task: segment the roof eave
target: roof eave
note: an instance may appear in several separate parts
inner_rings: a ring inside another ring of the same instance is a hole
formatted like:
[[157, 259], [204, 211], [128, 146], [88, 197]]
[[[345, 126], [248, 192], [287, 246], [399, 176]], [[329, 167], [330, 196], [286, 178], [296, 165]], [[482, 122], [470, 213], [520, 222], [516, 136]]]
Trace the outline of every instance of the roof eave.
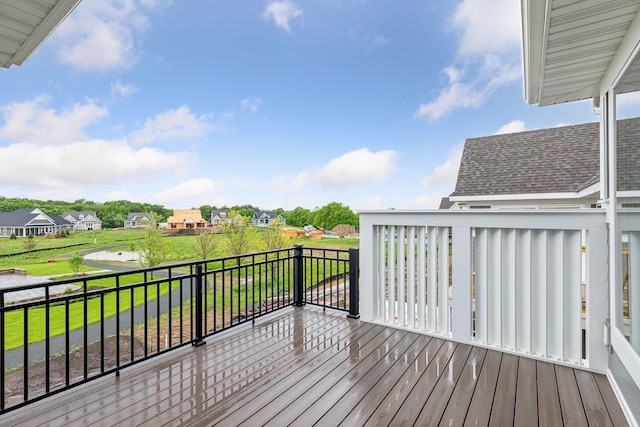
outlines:
[[524, 81], [525, 101], [530, 104], [535, 104], [539, 102], [542, 59], [543, 51], [544, 29], [546, 29], [545, 18], [545, 13], [547, 6], [546, 1], [542, 2], [533, 0], [522, 0], [521, 6], [522, 30]]
[[12, 65], [20, 65], [32, 55], [35, 51], [49, 36], [60, 24], [77, 5], [82, 0], [59, 0], [51, 10], [42, 20], [33, 31], [26, 39], [4, 67], [8, 68]]

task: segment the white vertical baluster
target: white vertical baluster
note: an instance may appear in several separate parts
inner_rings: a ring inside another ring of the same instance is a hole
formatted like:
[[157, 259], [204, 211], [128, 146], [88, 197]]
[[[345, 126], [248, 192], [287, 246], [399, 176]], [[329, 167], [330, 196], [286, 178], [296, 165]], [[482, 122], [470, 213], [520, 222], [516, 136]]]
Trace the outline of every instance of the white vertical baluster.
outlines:
[[501, 286], [501, 266], [502, 262], [501, 255], [501, 229], [488, 229], [488, 260], [487, 283], [487, 300], [488, 304], [487, 308], [488, 318], [488, 343], [500, 347], [502, 346], [501, 337], [502, 316], [501, 311], [501, 301], [502, 297]]
[[396, 227], [392, 225], [389, 227], [388, 246], [388, 304], [386, 321], [394, 325], [396, 321], [395, 317], [396, 315], [396, 296], [395, 292], [396, 278]]
[[426, 227], [419, 227], [417, 240], [417, 260], [418, 264], [417, 269], [418, 286], [417, 293], [417, 308], [418, 328], [422, 330], [426, 330], [426, 249]]
[[397, 272], [397, 281], [398, 285], [397, 290], [397, 312], [398, 324], [405, 327], [407, 322], [405, 306], [406, 302], [405, 297], [405, 253], [405, 247], [406, 229], [403, 225], [398, 228], [398, 256], [397, 263], [398, 267]]
[[387, 244], [386, 246], [387, 226], [379, 226], [378, 268], [379, 285], [377, 290], [378, 292], [378, 308], [377, 319], [380, 320], [385, 321], [386, 317], [387, 285], [387, 274], [388, 268], [386, 252]]
[[407, 321], [409, 327], [414, 328], [416, 327], [416, 301], [415, 297], [416, 275], [416, 256], [415, 252], [416, 238], [415, 227], [408, 227], [407, 242], [407, 262], [408, 266], [407, 270], [408, 274], [407, 285]]
[[629, 316], [631, 330], [630, 333], [630, 342], [636, 349], [640, 349], [640, 271], [637, 270], [640, 269], [640, 231], [629, 232], [628, 257], [628, 265], [629, 273], [627, 285], [629, 290]]
[[502, 337], [502, 346], [511, 350], [515, 350], [516, 346], [516, 316], [515, 312], [516, 304], [516, 254], [518, 250], [516, 246], [516, 231], [512, 229], [507, 230], [502, 230], [502, 275], [501, 273], [502, 291], [501, 309], [502, 317], [501, 321]]
[[481, 343], [488, 344], [487, 305], [487, 290], [488, 240], [488, 233], [487, 229], [476, 228], [475, 249], [475, 269], [476, 273], [475, 280], [475, 323], [476, 339]]
[[564, 305], [563, 309], [564, 317], [564, 358], [569, 361], [576, 363], [580, 362], [582, 358], [582, 305], [581, 301], [582, 247], [581, 231], [565, 231], [564, 254]]
[[563, 342], [564, 338], [563, 323], [563, 285], [564, 277], [563, 270], [565, 262], [563, 258], [563, 231], [549, 230], [548, 235], [547, 276], [548, 274], [547, 291], [547, 301], [548, 307], [547, 318], [548, 322], [547, 329], [548, 356], [559, 360], [563, 360]]
[[608, 349], [604, 344], [604, 325], [609, 313], [609, 289], [607, 265], [608, 261], [608, 229], [588, 230], [587, 234], [586, 255], [587, 262], [586, 303], [586, 346], [587, 352], [586, 356], [588, 368], [604, 373], [608, 369], [609, 355]]
[[438, 275], [438, 324], [437, 328], [440, 333], [445, 334], [449, 334], [449, 306], [448, 302], [449, 298], [449, 231], [448, 227], [438, 227], [438, 256], [439, 260]]
[[472, 252], [471, 227], [452, 227], [452, 285], [453, 289], [452, 306], [452, 339], [459, 342], [472, 343]]
[[428, 308], [428, 330], [435, 332], [437, 324], [437, 282], [437, 227], [428, 227], [427, 254], [427, 271], [428, 275], [427, 286], [428, 294], [427, 298]]
[[528, 230], [518, 230], [516, 237], [516, 288], [515, 312], [516, 318], [515, 324], [517, 340], [516, 341], [516, 350], [531, 354], [531, 303], [532, 299], [531, 290], [531, 232]]
[[547, 267], [547, 232], [544, 230], [531, 230], [531, 237], [532, 252], [531, 261], [531, 285], [532, 289], [531, 308], [531, 325], [532, 347], [533, 353], [542, 356], [547, 356]]

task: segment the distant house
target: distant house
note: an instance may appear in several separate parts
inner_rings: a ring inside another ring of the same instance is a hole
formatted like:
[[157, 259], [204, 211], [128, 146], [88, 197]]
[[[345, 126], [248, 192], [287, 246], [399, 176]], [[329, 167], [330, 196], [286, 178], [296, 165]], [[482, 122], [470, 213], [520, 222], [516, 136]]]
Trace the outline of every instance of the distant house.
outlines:
[[73, 231], [81, 231], [100, 230], [102, 227], [102, 221], [97, 217], [96, 212], [87, 211], [85, 212], [64, 212], [62, 216], [63, 218], [73, 224]]
[[25, 237], [29, 235], [44, 235], [48, 233], [53, 234], [59, 231], [66, 230], [73, 230], [73, 224], [63, 218], [56, 215], [48, 215], [36, 208], [23, 208], [10, 212], [0, 213], [0, 236], [8, 237], [14, 234], [18, 237]]
[[136, 212], [132, 212], [128, 214], [127, 218], [124, 222], [124, 228], [144, 228], [149, 227], [150, 223], [155, 219], [153, 213]]
[[167, 229], [170, 231], [188, 229], [204, 229], [208, 223], [203, 218], [199, 209], [195, 209], [193, 210], [175, 210], [172, 216], [167, 219]]
[[273, 212], [264, 212], [260, 211], [255, 213], [251, 219], [251, 223], [255, 225], [263, 226], [273, 224], [279, 217], [281, 226], [286, 224], [286, 219], [281, 215], [277, 214]]
[[221, 226], [233, 221], [237, 221], [243, 217], [239, 214], [236, 214], [232, 219], [230, 216], [230, 210], [222, 210], [212, 209], [211, 214], [211, 219], [210, 224], [215, 227]]
[[[599, 122], [466, 139], [455, 190], [449, 197], [451, 209], [504, 208], [534, 209], [559, 207], [574, 208], [588, 208], [597, 206], [599, 202], [600, 178], [600, 145]], [[640, 117], [618, 121], [617, 140], [619, 153], [617, 166], [619, 175], [630, 178], [625, 182], [618, 182], [618, 201], [628, 205], [640, 202], [639, 195], [629, 190], [640, 187], [640, 153], [632, 148], [640, 134]]]

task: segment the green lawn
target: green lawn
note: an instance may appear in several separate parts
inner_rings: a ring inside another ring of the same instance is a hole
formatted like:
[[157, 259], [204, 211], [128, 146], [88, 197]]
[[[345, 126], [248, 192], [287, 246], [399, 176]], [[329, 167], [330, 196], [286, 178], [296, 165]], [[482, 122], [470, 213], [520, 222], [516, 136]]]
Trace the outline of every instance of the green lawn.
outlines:
[[[5, 350], [22, 346], [24, 342], [24, 310], [16, 310], [5, 313]], [[42, 307], [36, 307], [28, 310], [28, 343], [39, 342], [45, 338], [46, 309]], [[51, 337], [65, 333], [65, 304], [61, 304], [50, 307], [49, 313], [50, 333]], [[84, 324], [84, 311], [85, 303], [83, 299], [69, 303], [69, 330], [80, 329]], [[87, 300], [88, 324], [100, 321], [101, 317], [102, 306], [100, 297], [94, 297]], [[116, 291], [114, 290], [104, 295], [104, 319], [116, 315]], [[120, 311], [126, 311], [132, 307], [131, 290], [120, 290]], [[130, 284], [139, 283], [143, 280], [143, 275], [137, 274], [128, 276], [122, 276], [120, 282], [121, 286]], [[133, 307], [144, 303], [144, 290], [141, 286], [133, 290]], [[157, 297], [157, 285], [149, 285], [147, 293], [147, 301], [154, 301]], [[113, 278], [96, 281], [95, 285], [115, 287]], [[169, 289], [168, 283], [162, 283], [160, 287], [160, 295], [164, 295]], [[172, 282], [172, 288], [176, 288], [179, 284], [177, 280]]]
[[[100, 231], [72, 233], [68, 238], [54, 239], [36, 238], [36, 249], [47, 248], [51, 250], [22, 255], [0, 258], [0, 268], [25, 268], [29, 275], [41, 276], [66, 275], [72, 272], [66, 260], [77, 251], [114, 247], [121, 250], [129, 250], [132, 245], [138, 246], [144, 236], [145, 230], [100, 230]], [[198, 260], [194, 246], [195, 236], [173, 236], [165, 238], [169, 244], [171, 255], [169, 263], [175, 263]], [[23, 345], [24, 316], [22, 311], [10, 312], [5, 313], [5, 349], [15, 348]], [[311, 240], [307, 238], [287, 240], [288, 249], [295, 244], [301, 244], [306, 247], [312, 247], [336, 249], [348, 249], [359, 245], [359, 239], [331, 239]], [[28, 342], [33, 343], [45, 338], [45, 319], [46, 313], [44, 308], [33, 308], [28, 311]], [[50, 308], [49, 317], [51, 330], [50, 337], [65, 333], [65, 305]], [[85, 301], [81, 300], [69, 304], [69, 330], [74, 330], [83, 326]], [[144, 294], [141, 288], [134, 292], [132, 303], [129, 291], [121, 291], [120, 300], [121, 312], [144, 302]], [[0, 255], [24, 251], [23, 240], [0, 239]], [[93, 298], [87, 301], [88, 324], [100, 321], [101, 306], [100, 298]], [[116, 313], [115, 298], [115, 291], [104, 296], [104, 318], [111, 317]], [[216, 235], [217, 247], [210, 255], [210, 259], [227, 256], [224, 234]], [[235, 287], [231, 295], [227, 289], [224, 302], [227, 306], [232, 295], [236, 306], [238, 297], [241, 299], [241, 307], [244, 307], [244, 285]], [[90, 286], [111, 287], [115, 286], [114, 279], [91, 280]], [[143, 281], [142, 275], [122, 276], [121, 285], [136, 283]], [[262, 286], [262, 298], [272, 291], [269, 283]], [[156, 299], [155, 286], [149, 289], [149, 300]], [[161, 295], [168, 291], [168, 284], [163, 284], [160, 288]], [[59, 247], [77, 243], [81, 245], [71, 248]], [[82, 271], [92, 271], [91, 267], [83, 266]], [[172, 286], [177, 286], [177, 280]]]

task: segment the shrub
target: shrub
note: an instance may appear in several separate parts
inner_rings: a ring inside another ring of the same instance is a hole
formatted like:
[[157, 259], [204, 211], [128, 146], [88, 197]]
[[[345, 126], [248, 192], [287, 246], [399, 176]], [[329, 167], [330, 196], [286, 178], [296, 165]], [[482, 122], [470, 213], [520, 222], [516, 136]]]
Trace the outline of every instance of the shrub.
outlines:
[[15, 233], [11, 233], [10, 238], [12, 240], [16, 240], [17, 238], [16, 234]]

